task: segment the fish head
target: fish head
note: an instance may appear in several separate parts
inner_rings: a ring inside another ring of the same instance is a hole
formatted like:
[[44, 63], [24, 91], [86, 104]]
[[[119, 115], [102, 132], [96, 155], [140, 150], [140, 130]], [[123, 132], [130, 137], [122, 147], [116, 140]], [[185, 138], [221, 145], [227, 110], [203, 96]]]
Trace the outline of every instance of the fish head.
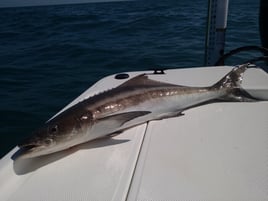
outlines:
[[89, 127], [84, 125], [90, 125], [90, 121], [84, 115], [83, 118], [77, 118], [71, 115], [61, 115], [47, 122], [40, 128], [34, 132], [33, 132], [31, 136], [27, 138], [21, 143], [18, 145], [20, 149], [21, 153], [19, 154], [18, 158], [31, 158], [49, 154], [63, 150], [71, 147], [83, 142], [83, 137]]

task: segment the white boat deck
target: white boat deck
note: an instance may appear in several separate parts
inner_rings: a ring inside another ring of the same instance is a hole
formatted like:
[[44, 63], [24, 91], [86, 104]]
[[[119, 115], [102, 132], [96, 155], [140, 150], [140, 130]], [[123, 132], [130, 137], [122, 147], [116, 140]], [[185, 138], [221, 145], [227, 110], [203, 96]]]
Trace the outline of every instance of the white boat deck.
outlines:
[[[103, 139], [83, 144], [55, 154], [32, 159], [24, 159], [13, 161], [11, 157], [18, 150], [17, 146], [0, 161], [0, 201], [9, 201], [122, 201], [172, 201], [176, 200], [191, 201], [254, 201], [268, 201], [268, 101], [262, 102], [240, 103], [214, 103], [190, 109], [184, 112], [184, 116], [155, 121], [132, 128], [112, 138]], [[166, 74], [152, 75], [148, 76], [152, 79], [188, 86], [205, 86], [212, 85], [230, 71], [232, 67], [208, 67], [206, 68], [194, 68], [171, 70], [165, 70]], [[259, 69], [248, 69], [244, 76], [243, 87], [253, 95], [268, 99], [268, 74]], [[99, 81], [75, 100], [67, 107], [87, 97], [109, 88], [120, 84], [126, 80], [116, 80], [112, 75]], [[132, 77], [143, 72], [128, 73]]]

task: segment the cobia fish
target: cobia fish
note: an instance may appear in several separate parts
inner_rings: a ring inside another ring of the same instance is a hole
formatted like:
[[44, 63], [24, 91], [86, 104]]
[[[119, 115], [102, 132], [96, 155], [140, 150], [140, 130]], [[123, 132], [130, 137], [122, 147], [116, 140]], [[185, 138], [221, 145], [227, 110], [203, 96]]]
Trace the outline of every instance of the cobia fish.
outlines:
[[22, 143], [18, 145], [22, 151], [19, 158], [30, 158], [57, 152], [88, 141], [111, 135], [137, 125], [153, 120], [159, 120], [172, 117], [180, 116], [184, 110], [203, 104], [217, 100], [226, 101], [254, 101], [254, 99], [240, 87], [242, 80], [242, 76], [249, 65], [245, 64], [233, 68], [232, 70], [214, 85], [206, 87], [193, 87], [181, 86], [152, 80], [148, 78], [146, 74], [139, 75], [112, 89], [88, 98], [80, 102], [66, 110], [47, 122], [29, 138]]

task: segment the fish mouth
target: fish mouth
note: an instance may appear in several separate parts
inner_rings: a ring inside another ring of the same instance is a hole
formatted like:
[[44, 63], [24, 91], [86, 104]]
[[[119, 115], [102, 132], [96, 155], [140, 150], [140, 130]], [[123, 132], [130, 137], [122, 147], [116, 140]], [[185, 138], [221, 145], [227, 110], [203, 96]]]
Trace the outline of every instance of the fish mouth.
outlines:
[[36, 157], [36, 153], [41, 150], [45, 148], [44, 147], [43, 145], [35, 144], [21, 144], [23, 145], [18, 145], [19, 149], [17, 154], [16, 159], [24, 159]]
[[34, 150], [36, 148], [40, 146], [41, 145], [33, 144], [29, 144], [27, 145], [19, 145], [19, 148], [26, 151]]

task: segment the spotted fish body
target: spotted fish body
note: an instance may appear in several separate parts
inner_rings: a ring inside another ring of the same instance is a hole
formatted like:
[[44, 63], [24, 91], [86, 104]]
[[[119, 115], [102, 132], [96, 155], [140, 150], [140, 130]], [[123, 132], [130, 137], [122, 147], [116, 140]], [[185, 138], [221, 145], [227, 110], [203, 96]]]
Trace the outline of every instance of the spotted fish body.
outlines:
[[203, 104], [217, 100], [226, 101], [251, 101], [253, 100], [240, 86], [243, 74], [247, 68], [247, 65], [242, 65], [234, 68], [216, 84], [208, 87], [192, 87], [182, 86], [151, 80], [144, 74], [135, 77], [115, 88], [96, 95], [80, 102], [66, 110], [47, 122], [29, 138], [19, 145], [22, 151], [19, 158], [30, 158], [57, 152], [85, 142], [110, 135], [149, 121], [173, 117], [181, 115], [184, 110]]

